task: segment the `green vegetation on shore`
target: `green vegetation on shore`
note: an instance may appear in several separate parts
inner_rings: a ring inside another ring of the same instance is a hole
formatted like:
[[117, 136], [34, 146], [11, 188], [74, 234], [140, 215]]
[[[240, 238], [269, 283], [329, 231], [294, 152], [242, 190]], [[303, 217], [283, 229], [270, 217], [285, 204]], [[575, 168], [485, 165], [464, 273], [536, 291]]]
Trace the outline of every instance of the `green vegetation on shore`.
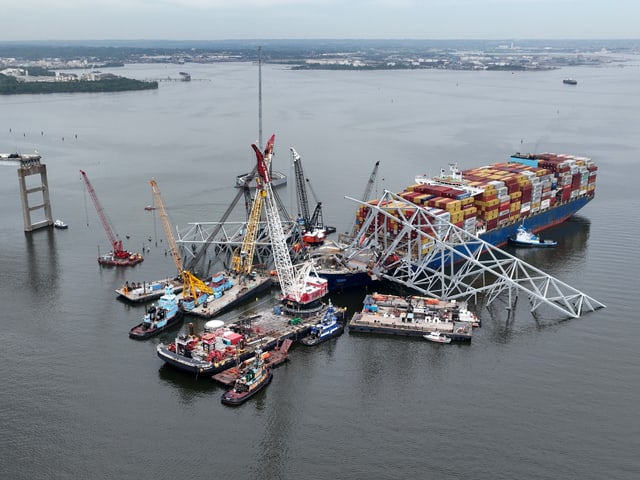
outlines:
[[20, 81], [13, 77], [0, 74], [0, 95], [25, 94], [65, 93], [94, 92], [112, 92], [158, 89], [158, 81], [143, 81], [121, 77], [117, 77], [92, 81], [87, 80], [57, 81], [34, 81], [26, 82]]

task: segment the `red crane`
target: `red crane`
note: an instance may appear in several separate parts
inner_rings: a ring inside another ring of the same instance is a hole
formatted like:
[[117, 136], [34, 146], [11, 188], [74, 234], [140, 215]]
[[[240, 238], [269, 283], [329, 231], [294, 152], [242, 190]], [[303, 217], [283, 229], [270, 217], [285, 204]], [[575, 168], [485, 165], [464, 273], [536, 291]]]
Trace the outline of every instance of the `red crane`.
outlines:
[[94, 189], [87, 176], [85, 171], [79, 170], [82, 176], [96, 209], [113, 249], [112, 253], [99, 258], [98, 260], [101, 264], [118, 265], [132, 265], [142, 261], [142, 256], [139, 254], [134, 254], [123, 249], [122, 242], [114, 232], [101, 205]]

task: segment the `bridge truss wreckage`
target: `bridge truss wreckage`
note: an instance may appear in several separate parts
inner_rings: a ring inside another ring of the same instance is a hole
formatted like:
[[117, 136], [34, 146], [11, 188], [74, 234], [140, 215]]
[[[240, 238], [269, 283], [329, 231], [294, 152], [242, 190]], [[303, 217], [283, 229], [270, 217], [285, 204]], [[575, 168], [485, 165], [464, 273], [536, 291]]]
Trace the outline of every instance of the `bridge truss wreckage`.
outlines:
[[[230, 269], [234, 253], [242, 246], [248, 221], [228, 221], [243, 195], [250, 196], [249, 186], [245, 185], [237, 194], [221, 218], [218, 222], [191, 222], [186, 228], [177, 231], [177, 237], [176, 242], [181, 248], [186, 267], [204, 277], [209, 274], [214, 265], [220, 264], [226, 270]], [[266, 220], [260, 220], [254, 250], [254, 267], [261, 268], [267, 269], [273, 266], [273, 258]], [[283, 220], [291, 218], [279, 197], [276, 197], [281, 214], [283, 229], [294, 260], [298, 261], [303, 254], [302, 245], [302, 235], [298, 225], [294, 220]], [[247, 197], [245, 201], [245, 205], [252, 205], [252, 200]], [[250, 174], [255, 175], [255, 169]], [[248, 210], [244, 215], [248, 217]]]
[[508, 308], [514, 308], [519, 293], [526, 294], [531, 306], [530, 310], [534, 315], [541, 306], [545, 305], [568, 317], [575, 318], [587, 312], [606, 307], [603, 304], [537, 268], [484, 241], [475, 235], [431, 214], [428, 210], [418, 207], [407, 210], [398, 209], [393, 206], [405, 202], [404, 199], [387, 190], [375, 205], [346, 197], [367, 207], [368, 212], [349, 248], [353, 252], [370, 251], [374, 252], [368, 266], [370, 273], [380, 279], [394, 282], [424, 294], [444, 299], [452, 299], [476, 297], [482, 293], [488, 305], [499, 297], [508, 301]]

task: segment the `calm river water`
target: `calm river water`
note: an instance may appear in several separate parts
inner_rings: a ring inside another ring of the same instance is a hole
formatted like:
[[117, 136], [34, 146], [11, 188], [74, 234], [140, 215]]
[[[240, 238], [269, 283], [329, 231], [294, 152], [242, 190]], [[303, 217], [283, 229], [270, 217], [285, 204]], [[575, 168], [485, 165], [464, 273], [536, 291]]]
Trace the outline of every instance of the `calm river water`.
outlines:
[[[574, 68], [538, 73], [422, 71], [353, 72], [297, 71], [263, 65], [263, 137], [276, 133], [275, 167], [290, 174], [290, 145], [300, 153], [327, 222], [345, 231], [357, 206], [344, 196], [360, 198], [376, 159], [382, 161], [375, 190], [401, 191], [418, 174], [433, 174], [455, 161], [462, 169], [505, 160], [515, 151], [574, 153], [592, 157], [599, 166], [596, 198], [573, 219], [545, 234], [561, 242], [557, 250], [529, 252], [524, 259], [607, 305], [605, 309], [569, 321], [534, 320], [523, 297], [511, 322], [499, 305], [477, 312], [484, 322], [471, 345], [441, 346], [414, 339], [347, 334], [315, 349], [294, 348], [289, 364], [275, 371], [273, 383], [259, 397], [234, 410], [220, 404], [222, 387], [166, 368], [154, 352], [156, 344], [172, 335], [138, 343], [127, 338], [128, 329], [140, 321], [144, 308], [118, 302], [114, 290], [127, 280], [146, 281], [173, 274], [175, 267], [165, 252], [161, 224], [143, 207], [151, 202], [150, 178], [157, 181], [173, 223], [183, 230], [193, 221], [217, 221], [235, 196], [234, 177], [253, 167], [252, 143], [258, 140], [257, 66], [251, 64], [128, 66], [115, 73], [142, 79], [177, 78], [179, 70], [189, 70], [193, 82], [161, 81], [158, 91], [123, 93], [0, 97], [0, 152], [40, 153], [47, 166], [54, 216], [70, 224], [69, 230], [24, 233], [15, 167], [4, 167], [0, 179], [0, 264], [2, 269], [0, 331], [0, 411], [0, 477], [13, 479], [118, 478], [396, 479], [400, 478], [539, 479], [637, 479], [640, 472], [640, 358], [638, 354], [640, 301], [636, 292], [639, 195], [640, 61], [636, 58], [621, 66]], [[114, 228], [129, 249], [151, 248], [142, 264], [129, 270], [100, 269], [95, 256], [109, 248], [107, 238], [81, 180], [79, 169], [86, 171]], [[332, 293], [334, 304], [360, 309], [364, 291]], [[291, 183], [280, 195], [290, 206], [295, 200]], [[578, 86], [562, 85], [564, 77], [576, 77]]]

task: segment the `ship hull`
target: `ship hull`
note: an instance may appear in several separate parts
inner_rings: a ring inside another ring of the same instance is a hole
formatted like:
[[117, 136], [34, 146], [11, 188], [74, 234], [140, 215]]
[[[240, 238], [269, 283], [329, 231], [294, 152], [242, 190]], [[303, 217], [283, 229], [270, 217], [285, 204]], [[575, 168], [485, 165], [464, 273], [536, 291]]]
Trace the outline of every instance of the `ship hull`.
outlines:
[[524, 219], [510, 225], [489, 231], [480, 235], [480, 238], [486, 242], [499, 247], [505, 245], [508, 241], [509, 237], [516, 237], [518, 226], [522, 223], [535, 234], [562, 223], [584, 207], [588, 203], [595, 197], [585, 195], [536, 214], [531, 215]]
[[350, 271], [346, 272], [332, 271], [326, 272], [319, 269], [318, 274], [319, 276], [328, 280], [328, 291], [339, 291], [345, 289], [359, 288], [373, 284], [375, 280], [365, 271]]
[[174, 327], [182, 323], [184, 316], [182, 310], [178, 310], [178, 311], [166, 324], [161, 327], [157, 328], [152, 328], [144, 329], [144, 323], [141, 323], [131, 329], [129, 333], [129, 338], [137, 340], [142, 340], [150, 338]]

